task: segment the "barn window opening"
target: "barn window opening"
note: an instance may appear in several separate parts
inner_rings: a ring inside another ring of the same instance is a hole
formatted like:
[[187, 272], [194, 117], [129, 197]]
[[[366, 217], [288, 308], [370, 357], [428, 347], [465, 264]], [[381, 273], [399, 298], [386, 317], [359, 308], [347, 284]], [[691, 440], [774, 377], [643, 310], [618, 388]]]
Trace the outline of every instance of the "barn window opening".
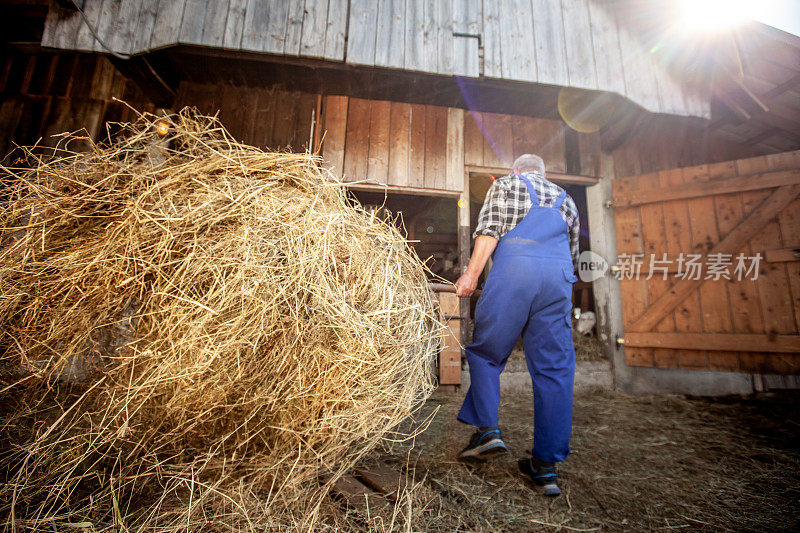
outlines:
[[457, 198], [433, 196], [386, 193], [382, 191], [366, 191], [349, 189], [348, 194], [352, 201], [357, 202], [367, 210], [376, 213], [385, 220], [395, 224], [403, 236], [409, 240], [410, 246], [429, 269], [429, 281], [440, 283], [443, 279], [454, 283], [460, 274], [458, 239], [458, 211]]

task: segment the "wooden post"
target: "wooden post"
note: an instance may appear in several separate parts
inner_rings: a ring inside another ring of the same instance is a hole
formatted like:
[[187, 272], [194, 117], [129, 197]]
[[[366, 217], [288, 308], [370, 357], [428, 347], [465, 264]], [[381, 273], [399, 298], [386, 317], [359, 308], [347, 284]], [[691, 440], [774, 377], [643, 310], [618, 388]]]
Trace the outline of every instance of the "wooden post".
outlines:
[[[470, 212], [469, 189], [469, 173], [465, 171], [463, 189], [458, 201], [458, 221], [459, 225], [458, 234], [458, 238], [460, 265], [460, 270], [462, 274], [466, 271], [467, 265], [470, 258]], [[460, 326], [460, 338], [462, 346], [466, 345], [466, 341], [471, 327], [470, 312], [470, 300], [467, 298], [462, 298], [460, 304], [460, 313], [461, 317]]]
[[439, 386], [457, 386], [461, 384], [461, 352], [459, 340], [460, 332], [460, 305], [459, 298], [452, 292], [439, 292], [437, 295], [439, 303], [440, 315], [440, 320], [447, 326], [442, 337], [439, 358]]

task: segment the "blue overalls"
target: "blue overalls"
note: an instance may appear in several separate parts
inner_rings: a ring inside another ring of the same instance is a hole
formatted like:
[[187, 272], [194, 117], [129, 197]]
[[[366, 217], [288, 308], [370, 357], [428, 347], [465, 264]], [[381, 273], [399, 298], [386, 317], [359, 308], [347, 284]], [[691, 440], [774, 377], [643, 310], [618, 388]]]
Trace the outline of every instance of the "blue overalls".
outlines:
[[528, 369], [532, 378], [534, 397], [534, 441], [533, 456], [545, 462], [563, 461], [568, 455], [571, 429], [575, 356], [571, 332], [572, 283], [578, 280], [574, 274], [567, 225], [558, 211], [567, 194], [564, 190], [551, 208], [539, 206], [538, 197], [528, 178], [518, 175], [524, 180], [532, 202], [531, 209], [519, 224], [501, 238], [493, 254], [493, 264], [476, 306], [473, 343], [465, 349], [471, 378], [471, 384], [458, 416], [460, 421], [479, 427], [498, 426], [498, 411], [500, 399], [500, 374], [521, 333]]

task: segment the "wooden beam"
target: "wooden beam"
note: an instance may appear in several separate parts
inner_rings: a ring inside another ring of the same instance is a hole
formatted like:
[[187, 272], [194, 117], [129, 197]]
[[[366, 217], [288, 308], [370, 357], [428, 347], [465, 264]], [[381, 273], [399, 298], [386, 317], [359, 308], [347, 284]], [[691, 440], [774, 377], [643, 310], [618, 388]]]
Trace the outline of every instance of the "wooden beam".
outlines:
[[644, 204], [730, 193], [757, 190], [799, 184], [800, 180], [800, 171], [794, 169], [751, 174], [739, 177], [688, 183], [680, 186], [649, 189], [634, 191], [613, 198], [613, 204], [615, 208], [627, 208]]
[[454, 191], [435, 189], [430, 189], [422, 187], [411, 187], [387, 185], [369, 181], [362, 181], [358, 182], [347, 182], [346, 187], [353, 190], [372, 191], [381, 191], [389, 194], [393, 193], [400, 194], [443, 197], [455, 198], [459, 198], [460, 194], [459, 191]]
[[[458, 213], [458, 235], [459, 267], [462, 274], [465, 272], [471, 255], [470, 198], [469, 172], [465, 170], [463, 188], [457, 205]], [[466, 298], [461, 298], [460, 301], [461, 328], [460, 333], [460, 339], [462, 346], [466, 345], [466, 341], [471, 330], [471, 319], [470, 315], [471, 311], [470, 300]]]
[[373, 491], [351, 475], [343, 475], [333, 484], [332, 491], [347, 503], [349, 507], [357, 512], [370, 523], [376, 522], [382, 525], [386, 525], [391, 517], [393, 512], [393, 506], [380, 494]]
[[757, 135], [743, 141], [743, 144], [751, 146], [759, 144], [765, 141], [771, 137], [777, 135], [781, 134], [782, 130], [778, 128], [773, 127], [763, 131]]
[[794, 88], [800, 84], [800, 72], [788, 80], [784, 82], [769, 90], [762, 95], [765, 98], [773, 98], [782, 94]]
[[402, 474], [396, 470], [392, 469], [382, 461], [376, 461], [375, 463], [364, 466], [364, 465], [357, 466], [354, 470], [356, 475], [360, 477], [362, 481], [375, 491], [384, 496], [392, 499], [396, 498], [399, 491], [405, 485]]
[[717, 96], [722, 103], [730, 110], [742, 121], [747, 121], [753, 117], [730, 95], [721, 91]]
[[[599, 177], [588, 176], [547, 171], [546, 174], [547, 179], [557, 184], [580, 185], [585, 185], [589, 186], [598, 183], [600, 179]], [[471, 172], [489, 174], [496, 176], [504, 176], [509, 174], [509, 169], [498, 167], [489, 167], [470, 165], [466, 165], [465, 169], [468, 173]]]
[[629, 332], [624, 335], [624, 343], [626, 347], [678, 349], [687, 350], [736, 351], [787, 353], [800, 354], [800, 336], [794, 335], [742, 334], [730, 333], [671, 333], [649, 332]]
[[765, 261], [770, 263], [779, 262], [787, 262], [800, 261], [800, 247], [793, 248], [788, 248], [769, 250], [765, 251]]
[[[773, 219], [800, 194], [800, 185], [786, 185], [777, 189], [747, 217], [708, 252], [710, 254], [722, 253], [733, 254], [740, 250], [745, 244], [758, 234], [765, 225]], [[639, 332], [649, 332], [666, 316], [706, 280], [696, 280], [682, 279], [674, 284], [650, 305], [646, 310], [631, 326], [628, 330]]]

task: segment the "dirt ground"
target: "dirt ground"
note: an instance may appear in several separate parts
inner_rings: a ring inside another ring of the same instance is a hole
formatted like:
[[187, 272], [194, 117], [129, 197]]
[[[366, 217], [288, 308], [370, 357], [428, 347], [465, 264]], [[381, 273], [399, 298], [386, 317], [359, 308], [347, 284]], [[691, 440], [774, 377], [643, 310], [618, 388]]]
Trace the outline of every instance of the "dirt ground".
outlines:
[[408, 461], [417, 486], [414, 492], [413, 530], [423, 531], [695, 531], [800, 531], [800, 393], [785, 393], [715, 399], [704, 399], [662, 396], [631, 396], [605, 390], [581, 394], [576, 397], [571, 457], [559, 468], [563, 494], [554, 500], [543, 497], [518, 474], [516, 462], [531, 447], [533, 407], [530, 394], [505, 395], [501, 407], [501, 428], [510, 453], [478, 466], [463, 465], [454, 458], [469, 438], [470, 428], [454, 420], [463, 395], [434, 394], [422, 412], [433, 417], [430, 427], [418, 436], [413, 450], [408, 443], [396, 446], [386, 461], [400, 469]]

